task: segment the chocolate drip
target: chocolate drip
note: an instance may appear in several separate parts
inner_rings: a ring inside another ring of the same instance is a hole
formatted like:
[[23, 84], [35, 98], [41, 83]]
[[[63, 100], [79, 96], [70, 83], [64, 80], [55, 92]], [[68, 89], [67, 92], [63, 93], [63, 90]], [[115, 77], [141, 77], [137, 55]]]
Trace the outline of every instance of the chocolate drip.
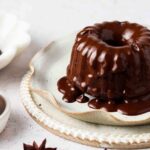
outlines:
[[65, 77], [61, 78], [58, 82], [58, 88], [61, 93], [63, 93], [64, 97], [63, 95], [63, 100], [66, 102], [70, 103], [75, 102], [77, 97], [81, 95], [82, 92], [76, 88], [71, 86], [71, 85], [66, 78], [67, 77]]
[[83, 95], [81, 95], [78, 97], [77, 97], [76, 101], [80, 103], [85, 103], [89, 101], [89, 98], [86, 96], [82, 94]]
[[[96, 97], [91, 99], [86, 96], [82, 94], [83, 93], [76, 88], [75, 87], [75, 91], [72, 92], [70, 89], [70, 86], [65, 86], [68, 85], [68, 82], [66, 77], [62, 77], [58, 82], [58, 88], [60, 92], [64, 94], [65, 100], [66, 102], [71, 103], [76, 101], [81, 103], [85, 103], [88, 102], [88, 106], [91, 108], [96, 109], [102, 109], [102, 108], [109, 112], [114, 112], [118, 111], [124, 114], [129, 115], [136, 115], [144, 113], [150, 111], [150, 93], [146, 95], [132, 99], [113, 99], [115, 100], [107, 99], [103, 99], [100, 97]], [[65, 94], [66, 93], [68, 94]]]

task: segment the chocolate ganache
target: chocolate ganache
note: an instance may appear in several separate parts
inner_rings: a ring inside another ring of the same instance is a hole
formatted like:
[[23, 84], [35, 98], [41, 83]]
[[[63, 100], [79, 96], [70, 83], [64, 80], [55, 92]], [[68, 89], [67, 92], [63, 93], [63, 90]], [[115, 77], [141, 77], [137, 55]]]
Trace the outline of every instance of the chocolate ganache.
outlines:
[[[95, 109], [105, 108], [109, 112], [119, 111], [127, 115], [137, 115], [146, 112], [150, 111], [150, 30], [143, 26], [135, 23], [123, 22], [113, 21], [115, 22], [107, 22], [101, 23], [86, 27], [81, 31], [77, 34], [75, 42], [72, 51], [70, 63], [67, 68], [67, 76], [60, 79], [57, 84], [60, 92], [64, 94], [63, 99], [67, 102], [73, 102], [77, 101], [81, 103], [84, 102], [88, 102], [88, 106]], [[86, 95], [90, 95], [90, 97]]]

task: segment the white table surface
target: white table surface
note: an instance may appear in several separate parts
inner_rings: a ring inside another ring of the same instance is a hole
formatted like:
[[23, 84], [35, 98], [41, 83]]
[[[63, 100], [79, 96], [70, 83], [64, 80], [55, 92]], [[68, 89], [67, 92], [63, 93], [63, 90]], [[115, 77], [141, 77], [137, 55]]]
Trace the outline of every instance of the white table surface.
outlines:
[[7, 126], [4, 132], [0, 136], [0, 150], [23, 150], [22, 143], [30, 143], [35, 140], [39, 143], [45, 138], [47, 138], [47, 145], [49, 146], [58, 147], [58, 150], [96, 150], [96, 149], [62, 139], [48, 132], [33, 121], [27, 113], [24, 108], [20, 100], [19, 93], [19, 87], [21, 79], [28, 69], [28, 64], [33, 55], [42, 47], [48, 43], [56, 38], [80, 29], [85, 26], [88, 25], [105, 20], [128, 20], [145, 24], [150, 24], [150, 1], [146, 0], [91, 0], [0, 0], [0, 11], [4, 11], [13, 13], [17, 15], [21, 18], [29, 22], [31, 26], [31, 30], [32, 42], [28, 49], [24, 53], [19, 56], [8, 66], [4, 69], [0, 71], [0, 92], [11, 104], [11, 115]]

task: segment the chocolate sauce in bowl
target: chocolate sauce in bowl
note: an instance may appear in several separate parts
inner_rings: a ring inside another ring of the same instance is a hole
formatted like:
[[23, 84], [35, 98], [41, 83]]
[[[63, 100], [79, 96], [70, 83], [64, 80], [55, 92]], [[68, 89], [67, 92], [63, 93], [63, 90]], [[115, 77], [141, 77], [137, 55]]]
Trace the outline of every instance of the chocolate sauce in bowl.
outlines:
[[4, 112], [6, 105], [4, 98], [1, 96], [0, 97], [0, 115]]

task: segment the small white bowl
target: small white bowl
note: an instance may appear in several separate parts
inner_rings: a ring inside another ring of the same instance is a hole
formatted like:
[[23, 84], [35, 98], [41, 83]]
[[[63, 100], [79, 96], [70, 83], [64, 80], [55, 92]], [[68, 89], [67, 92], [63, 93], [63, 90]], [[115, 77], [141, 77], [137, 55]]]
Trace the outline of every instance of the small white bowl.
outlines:
[[0, 69], [4, 68], [6, 66], [13, 60], [15, 56], [21, 52], [30, 44], [31, 38], [28, 32], [29, 32], [29, 24], [19, 19], [15, 15], [6, 13], [0, 13], [0, 49], [2, 52], [2, 54], [0, 56]]
[[4, 101], [5, 105], [5, 107], [3, 111], [0, 115], [0, 133], [4, 130], [8, 121], [10, 114], [10, 105], [8, 101], [7, 101], [2, 97]]

